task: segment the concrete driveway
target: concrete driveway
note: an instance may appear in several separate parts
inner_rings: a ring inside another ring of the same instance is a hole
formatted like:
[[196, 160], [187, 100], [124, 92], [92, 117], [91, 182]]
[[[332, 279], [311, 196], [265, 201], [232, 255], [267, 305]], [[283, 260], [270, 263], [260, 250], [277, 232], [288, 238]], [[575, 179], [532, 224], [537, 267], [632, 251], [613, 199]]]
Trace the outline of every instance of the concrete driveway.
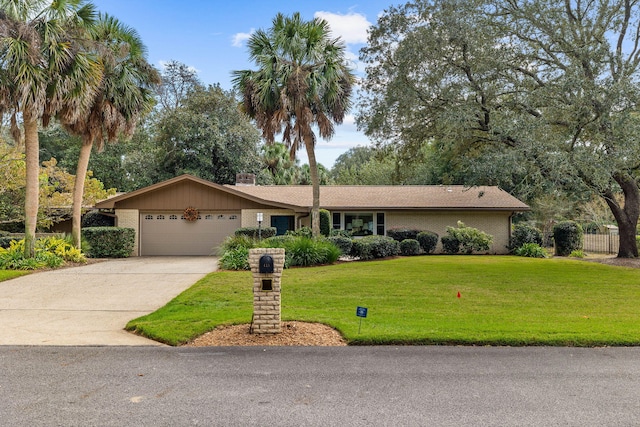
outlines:
[[156, 310], [200, 279], [217, 268], [217, 259], [212, 257], [136, 257], [124, 259], [109, 260], [83, 266], [35, 273], [0, 283], [0, 345], [161, 345], [155, 342], [122, 330], [128, 321]]

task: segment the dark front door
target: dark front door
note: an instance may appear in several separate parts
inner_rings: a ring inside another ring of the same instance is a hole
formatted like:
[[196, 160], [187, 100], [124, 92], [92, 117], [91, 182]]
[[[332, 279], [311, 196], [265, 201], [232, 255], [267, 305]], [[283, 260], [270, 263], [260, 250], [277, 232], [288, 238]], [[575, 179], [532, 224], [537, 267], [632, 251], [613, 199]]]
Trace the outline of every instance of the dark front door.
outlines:
[[294, 216], [271, 216], [271, 227], [275, 227], [277, 230], [277, 235], [285, 235], [286, 231], [295, 229], [295, 220]]

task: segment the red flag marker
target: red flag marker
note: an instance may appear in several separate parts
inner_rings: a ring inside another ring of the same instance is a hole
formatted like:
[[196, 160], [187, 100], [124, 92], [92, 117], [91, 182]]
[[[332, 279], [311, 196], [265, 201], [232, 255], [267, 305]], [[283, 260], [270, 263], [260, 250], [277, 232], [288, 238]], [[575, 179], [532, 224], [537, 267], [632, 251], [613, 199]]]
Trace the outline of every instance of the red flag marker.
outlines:
[[461, 298], [461, 295], [459, 291], [458, 290], [457, 297], [457, 298]]

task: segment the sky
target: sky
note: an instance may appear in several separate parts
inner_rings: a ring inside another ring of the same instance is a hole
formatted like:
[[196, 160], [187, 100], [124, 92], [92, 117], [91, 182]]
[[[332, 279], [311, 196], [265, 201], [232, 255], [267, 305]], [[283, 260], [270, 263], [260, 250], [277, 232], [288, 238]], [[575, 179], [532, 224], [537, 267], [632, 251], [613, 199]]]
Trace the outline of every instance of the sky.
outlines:
[[[92, 0], [99, 11], [112, 15], [138, 32], [148, 49], [148, 61], [160, 69], [167, 62], [173, 60], [186, 64], [197, 71], [199, 79], [205, 84], [218, 84], [224, 89], [232, 89], [231, 74], [233, 70], [256, 69], [256, 65], [249, 61], [246, 40], [254, 30], [270, 28], [273, 19], [278, 12], [288, 15], [299, 12], [305, 21], [318, 17], [325, 19], [330, 25], [334, 36], [341, 36], [347, 47], [347, 54], [353, 69], [359, 77], [364, 77], [364, 68], [358, 60], [359, 50], [366, 44], [368, 28], [375, 23], [382, 12], [398, 2], [391, 0], [300, 0], [296, 1], [276, 0], [246, 0], [242, 1], [204, 0]], [[352, 147], [369, 144], [367, 137], [356, 129], [354, 119], [355, 107], [345, 119], [344, 123], [336, 128], [336, 133], [330, 141], [319, 139], [316, 145], [316, 156], [319, 162], [328, 168], [332, 167], [337, 157]], [[306, 155], [302, 149], [298, 154], [301, 164], [307, 163]]]

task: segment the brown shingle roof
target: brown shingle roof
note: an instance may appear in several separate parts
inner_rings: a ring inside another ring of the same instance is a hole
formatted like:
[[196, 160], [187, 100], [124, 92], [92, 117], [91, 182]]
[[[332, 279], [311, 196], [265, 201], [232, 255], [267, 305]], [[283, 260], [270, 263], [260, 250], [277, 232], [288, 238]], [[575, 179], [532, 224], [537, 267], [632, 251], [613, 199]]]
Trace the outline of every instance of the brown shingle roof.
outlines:
[[[322, 208], [333, 210], [383, 209], [388, 210], [461, 210], [495, 210], [524, 211], [529, 210], [529, 206], [498, 187], [488, 186], [471, 187], [461, 186], [322, 186], [320, 190], [320, 204]], [[312, 186], [240, 186], [224, 185], [240, 192], [261, 199], [278, 203], [308, 207], [312, 207]]]

